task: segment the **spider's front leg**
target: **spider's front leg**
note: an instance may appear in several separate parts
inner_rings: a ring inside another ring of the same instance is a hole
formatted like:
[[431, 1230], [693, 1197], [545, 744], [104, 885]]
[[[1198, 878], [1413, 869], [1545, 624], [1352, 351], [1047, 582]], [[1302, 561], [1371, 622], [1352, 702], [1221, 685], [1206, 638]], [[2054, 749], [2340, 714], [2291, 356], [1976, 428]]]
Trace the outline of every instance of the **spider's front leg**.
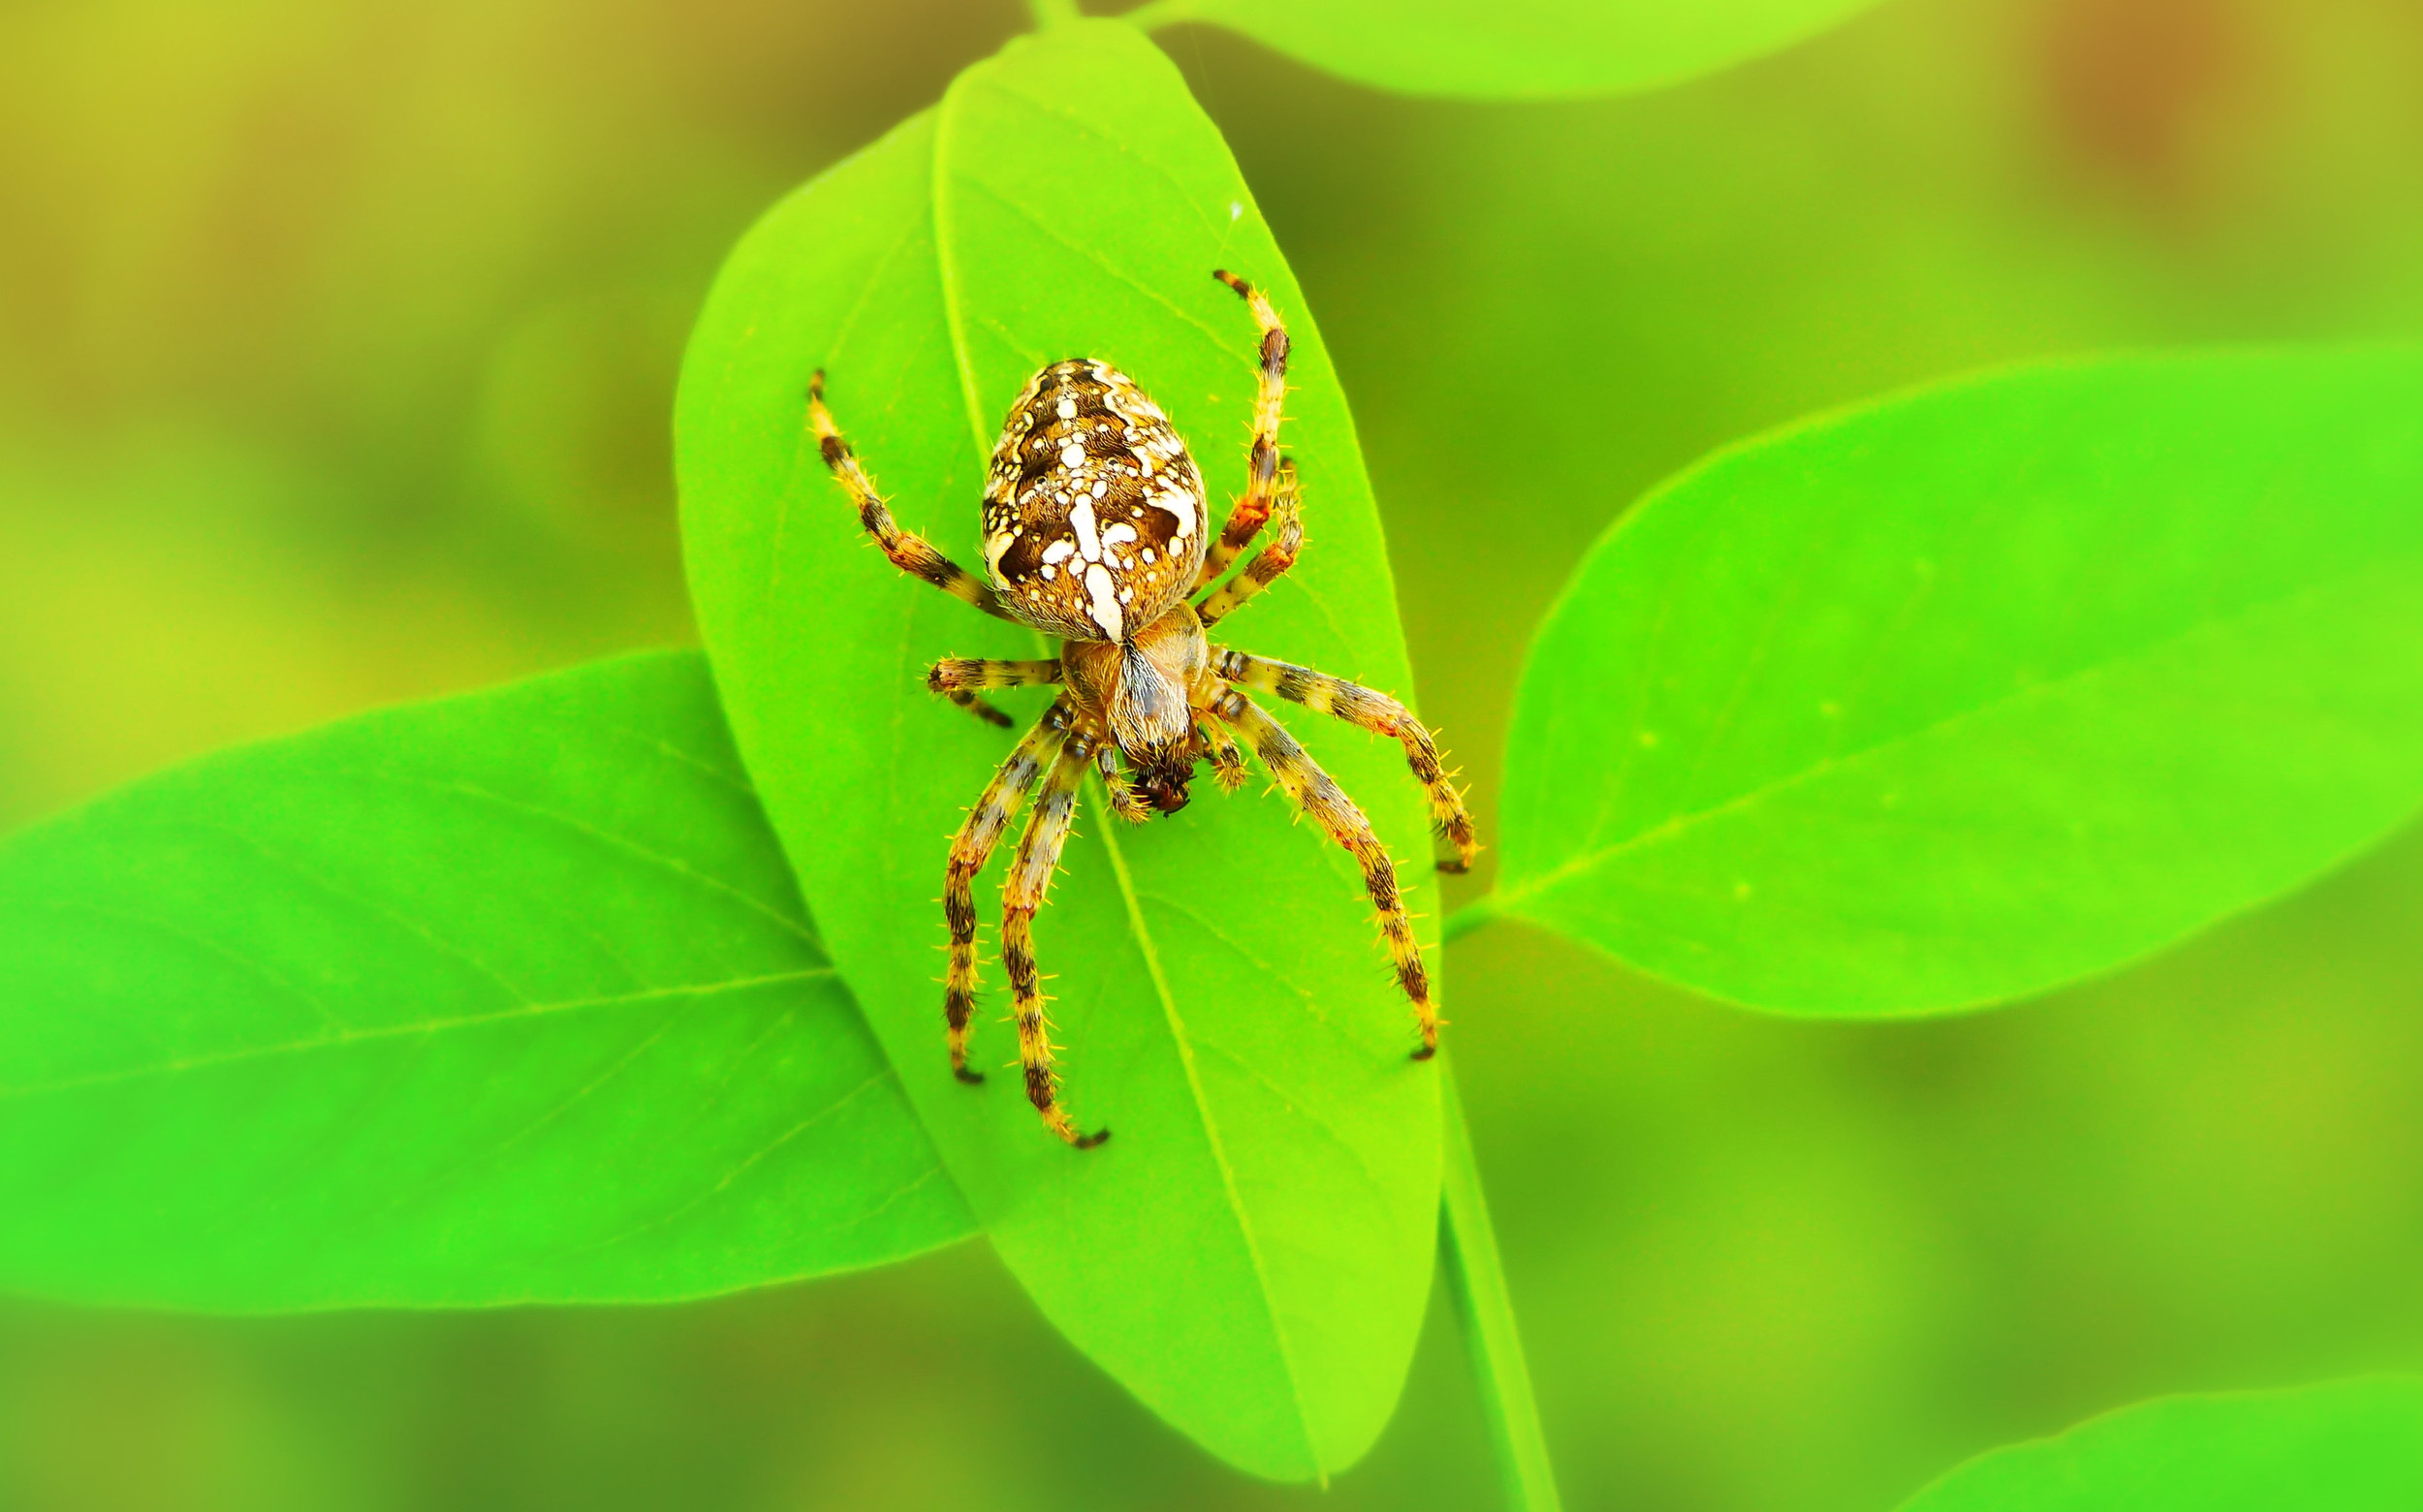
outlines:
[[1268, 297], [1243, 278], [1219, 268], [1212, 275], [1245, 299], [1261, 331], [1258, 358], [1259, 374], [1246, 490], [1238, 500], [1220, 535], [1210, 543], [1197, 582], [1198, 588], [1216, 581], [1266, 523], [1274, 506], [1278, 467], [1278, 432], [1283, 417], [1289, 337]]
[[1434, 831], [1456, 848], [1456, 860], [1437, 862], [1440, 871], [1464, 873], [1479, 851], [1473, 826], [1462, 798], [1443, 770], [1430, 731], [1398, 701], [1381, 692], [1308, 668], [1256, 656], [1234, 649], [1214, 647], [1211, 669], [1219, 679], [1237, 686], [1274, 692], [1282, 698], [1401, 742], [1411, 771], [1425, 788]]
[[[1196, 754], [1211, 763], [1216, 779], [1223, 792], [1233, 794], [1243, 786], [1246, 775], [1244, 761], [1241, 748], [1224, 727], [1207, 714], [1196, 723]], [[1216, 698], [1216, 690], [1208, 696]]]
[[1412, 1005], [1421, 1041], [1411, 1057], [1426, 1060], [1435, 1053], [1440, 1021], [1429, 992], [1427, 972], [1400, 898], [1394, 862], [1358, 806], [1283, 727], [1233, 687], [1218, 694], [1209, 711], [1235, 728], [1302, 811], [1313, 817], [1359, 864], [1368, 895], [1379, 913], [1379, 928], [1392, 957], [1399, 983]]
[[1002, 961], [1012, 980], [1023, 1068], [1027, 1095], [1049, 1130], [1078, 1149], [1088, 1149], [1108, 1139], [1108, 1129], [1082, 1136], [1058, 1101], [1060, 1080], [1055, 1070], [1032, 945], [1031, 921], [1047, 899], [1050, 883], [1068, 837], [1077, 792], [1102, 737], [1081, 728], [1068, 737], [1036, 802], [1035, 810], [1021, 843], [1004, 888]]
[[1150, 803], [1138, 794], [1122, 771], [1117, 748], [1114, 742], [1106, 740], [1097, 748], [1094, 758], [1097, 770], [1105, 786], [1110, 806], [1117, 816], [1130, 823], [1142, 824], [1153, 817], [1156, 811]]
[[862, 524], [896, 567], [989, 614], [1006, 619], [1013, 618], [991, 587], [960, 567], [917, 534], [901, 530], [840, 432], [823, 398], [824, 371], [820, 368], [811, 377], [807, 394], [809, 422], [824, 461], [857, 507]]
[[1074, 713], [1066, 697], [1054, 703], [1000, 767], [954, 838], [946, 876], [945, 912], [951, 937], [945, 1007], [951, 1062], [955, 1075], [963, 1082], [980, 1083], [983, 1076], [968, 1066], [966, 1049], [977, 980], [972, 883], [1043, 772], [1058, 756], [1069, 737]]
[[996, 726], [1006, 728], [1015, 723], [1010, 716], [977, 695], [979, 690], [1015, 688], [1059, 684], [1064, 677], [1059, 659], [1020, 661], [967, 658], [944, 658], [929, 669], [927, 679], [929, 690]]

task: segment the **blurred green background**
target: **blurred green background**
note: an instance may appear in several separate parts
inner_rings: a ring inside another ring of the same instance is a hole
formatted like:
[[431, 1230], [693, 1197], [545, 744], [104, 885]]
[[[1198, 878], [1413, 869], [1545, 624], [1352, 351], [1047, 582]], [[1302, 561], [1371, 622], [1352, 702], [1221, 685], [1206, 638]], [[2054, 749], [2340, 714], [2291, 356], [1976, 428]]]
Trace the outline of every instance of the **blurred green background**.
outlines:
[[[666, 417], [684, 331], [723, 250], [773, 197], [936, 97], [951, 74], [1026, 24], [1012, 1], [442, 0], [403, 9], [340, 0], [0, 0], [0, 825], [33, 818], [186, 754], [690, 633], [677, 558]], [[1713, 445], [1821, 406], [1978, 363], [2117, 346], [2423, 333], [2423, 13], [2407, 0], [1896, 0], [1812, 46], [1642, 99], [1510, 108], [1404, 102], [1341, 85], [1207, 30], [1163, 39], [1234, 145], [1295, 264], [1355, 400], [1391, 536], [1425, 707], [1474, 778], [1485, 826], [1523, 641], [1582, 549], [1645, 486]], [[2114, 979], [1977, 1019], [1884, 1027], [1772, 1022], [1693, 1000], [1512, 925], [1459, 945], [1447, 987], [1462, 1068], [1568, 1503], [1580, 1509], [1883, 1509], [1963, 1455], [2156, 1392], [2284, 1382], [2423, 1356], [2423, 836], [2409, 835], [2307, 894]], [[1437, 1307], [1401, 1414], [1370, 1461], [1325, 1493], [1245, 1483], [1165, 1430], [1057, 1341], [979, 1244], [879, 1274], [676, 1308], [197, 1320], [0, 1305], [0, 1508], [1410, 1508], [1489, 1506], [1493, 1485], [1455, 1336]]]

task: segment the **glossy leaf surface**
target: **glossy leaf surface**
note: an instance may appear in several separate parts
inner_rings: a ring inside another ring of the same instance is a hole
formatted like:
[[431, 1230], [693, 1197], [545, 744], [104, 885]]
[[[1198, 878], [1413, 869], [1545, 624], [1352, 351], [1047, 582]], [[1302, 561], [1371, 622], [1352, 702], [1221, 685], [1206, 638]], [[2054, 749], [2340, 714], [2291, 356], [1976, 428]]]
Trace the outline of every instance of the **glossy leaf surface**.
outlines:
[[1966, 1463], [1903, 1505], [1903, 1512], [2399, 1512], [2423, 1504], [2423, 1381], [2407, 1378], [2370, 1378], [2277, 1392], [2175, 1397], [2140, 1403], [2080, 1425], [2058, 1436], [1996, 1450]]
[[[1222, 628], [1240, 644], [1406, 692], [1409, 680], [1379, 528], [1343, 397], [1302, 299], [1222, 142], [1161, 54], [1128, 27], [1093, 21], [1025, 40], [960, 77], [943, 103], [784, 202], [738, 248], [717, 284], [685, 363], [677, 425], [685, 542], [696, 602], [741, 749], [842, 967], [955, 1176], [1011, 1270], [1068, 1337], [1171, 1421], [1239, 1465], [1269, 1476], [1307, 1478], [1359, 1458], [1392, 1410], [1419, 1326], [1432, 1264], [1440, 1144], [1434, 1073], [1406, 1059], [1413, 1041], [1348, 857], [1262, 791], [1225, 797], [1206, 778], [1181, 815], [1114, 834], [1093, 787], [1036, 938], [1078, 1121], [1115, 1131], [1107, 1147], [1078, 1152], [1043, 1133], [1013, 1073], [960, 1086], [943, 1053], [941, 888], [949, 836], [1013, 741], [925, 691], [924, 669], [940, 654], [1038, 655], [1042, 642], [901, 576], [868, 546], [802, 427], [802, 388], [822, 365], [836, 415], [907, 527], [973, 566], [984, 461], [1011, 399], [1039, 365], [1077, 354], [1114, 361], [1151, 393], [1189, 440], [1218, 504], [1242, 487], [1256, 332], [1246, 308], [1210, 274], [1224, 266], [1268, 285], [1296, 335], [1288, 438], [1306, 476], [1307, 545], [1298, 571]], [[1398, 751], [1294, 710], [1289, 720], [1405, 859], [1409, 905], [1433, 914], [1423, 816]], [[1003, 978], [990, 962], [974, 1056], [988, 1070], [1014, 1062]], [[1006, 844], [978, 887], [988, 955]], [[1027, 720], [1048, 701], [1029, 692], [1001, 699]]]
[[236, 1309], [664, 1300], [902, 1259], [971, 1233], [971, 1220], [822, 951], [725, 733], [702, 657], [678, 652], [611, 662], [480, 695], [391, 710], [174, 769], [0, 844], [0, 1286], [83, 1300]]
[[1487, 99], [1569, 97], [1637, 90], [1672, 83], [1791, 45], [1867, 8], [1872, 0], [1160, 0], [1137, 14], [1149, 27], [1196, 19], [1235, 29], [1306, 64], [1379, 88], [1408, 93]]
[[1530, 653], [1510, 739], [1502, 873], [1494, 906], [1561, 930], [1669, 980], [1741, 1004], [1809, 1014], [1917, 1014], [1984, 1005], [2113, 967], [2298, 885], [2403, 824], [2423, 798], [2423, 363], [2409, 353], [2376, 352], [2133, 359], [2036, 367], [1958, 383], [1809, 424], [1722, 453], [1654, 492], [1603, 538], [1554, 611]]

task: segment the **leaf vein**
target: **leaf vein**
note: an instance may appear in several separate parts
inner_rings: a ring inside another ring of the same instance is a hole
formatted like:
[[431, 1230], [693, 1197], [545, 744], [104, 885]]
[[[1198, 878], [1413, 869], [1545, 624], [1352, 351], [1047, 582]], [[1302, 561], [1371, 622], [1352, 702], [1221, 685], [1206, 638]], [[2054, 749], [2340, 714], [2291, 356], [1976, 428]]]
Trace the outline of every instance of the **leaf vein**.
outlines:
[[342, 1050], [364, 1044], [437, 1035], [602, 1008], [613, 1008], [649, 1001], [711, 996], [757, 988], [837, 978], [833, 967], [815, 967], [715, 982], [669, 986], [629, 992], [541, 1002], [524, 1002], [505, 1009], [365, 1028], [355, 1028], [339, 1034], [256, 1046], [47, 1082], [0, 1086], [0, 1101], [20, 1099], [271, 1059], [285, 1055]]

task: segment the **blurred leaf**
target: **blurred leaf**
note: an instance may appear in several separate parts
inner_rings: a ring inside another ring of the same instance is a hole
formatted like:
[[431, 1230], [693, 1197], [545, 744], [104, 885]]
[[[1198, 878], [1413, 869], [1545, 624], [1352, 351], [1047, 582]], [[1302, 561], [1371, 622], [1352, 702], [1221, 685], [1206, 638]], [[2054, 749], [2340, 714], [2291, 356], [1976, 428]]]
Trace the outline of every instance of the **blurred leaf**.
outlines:
[[2276, 1392], [2174, 1397], [2139, 1403], [2084, 1423], [2057, 1436], [1995, 1450], [1962, 1465], [1904, 1503], [1901, 1512], [2407, 1512], [2423, 1503], [2423, 1379], [2369, 1378]]
[[1728, 450], [1656, 491], [1601, 541], [1545, 624], [1528, 661], [1509, 743], [1499, 908], [1571, 934], [1668, 980], [1744, 1004], [1804, 1014], [1916, 1014], [1980, 1006], [2110, 968], [2295, 886], [2385, 835], [2423, 800], [2423, 361], [2377, 352], [2119, 360], [2017, 370], [1904, 396]]
[[[983, 467], [1005, 408], [1036, 367], [1074, 354], [1117, 362], [1191, 433], [1213, 496], [1242, 488], [1256, 335], [1246, 310], [1209, 274], [1222, 265], [1267, 284], [1295, 330], [1289, 435], [1306, 476], [1310, 543], [1301, 567], [1236, 621], [1248, 646], [1403, 691], [1410, 683], [1380, 531], [1342, 394], [1302, 299], [1225, 147], [1165, 58], [1127, 27], [1092, 21], [1022, 42], [960, 77], [943, 103], [779, 205], [737, 249], [710, 299], [686, 362], [677, 425], [686, 547], [703, 626], [742, 750], [836, 955], [957, 1180], [1008, 1265], [1069, 1338], [1172, 1422], [1233, 1463], [1270, 1477], [1306, 1478], [1353, 1463], [1391, 1414], [1427, 1300], [1437, 1200], [1439, 1124], [1433, 1070], [1407, 1060], [1412, 1026], [1380, 958], [1355, 869], [1274, 797], [1223, 798], [1207, 783], [1176, 818], [1114, 834], [1095, 793], [1037, 936], [1080, 1122], [1116, 1131], [1107, 1147], [1076, 1152], [1042, 1132], [1014, 1075], [961, 1087], [947, 1069], [938, 977], [946, 935], [938, 899], [950, 835], [1012, 741], [926, 692], [924, 667], [939, 654], [1038, 655], [1043, 642], [902, 577], [870, 548], [802, 427], [806, 375], [828, 367], [834, 409], [908, 527], [973, 562]], [[1303, 715], [1302, 733], [1404, 858], [1428, 855], [1423, 813], [1396, 750]], [[978, 1015], [978, 1063], [1008, 1061], [1013, 1036], [990, 1008]], [[1432, 885], [1408, 867], [1409, 906], [1432, 912]]]
[[0, 1285], [52, 1296], [229, 1309], [667, 1300], [883, 1263], [959, 1240], [972, 1223], [818, 943], [726, 736], [702, 658], [678, 652], [608, 663], [484, 694], [370, 715], [173, 770], [0, 844]]
[[1304, 63], [1379, 88], [1417, 94], [1478, 98], [1554, 98], [1640, 90], [1676, 82], [1789, 46], [1869, 7], [1872, 0], [1155, 0], [1127, 17], [1148, 29], [1191, 20], [1230, 27]]

